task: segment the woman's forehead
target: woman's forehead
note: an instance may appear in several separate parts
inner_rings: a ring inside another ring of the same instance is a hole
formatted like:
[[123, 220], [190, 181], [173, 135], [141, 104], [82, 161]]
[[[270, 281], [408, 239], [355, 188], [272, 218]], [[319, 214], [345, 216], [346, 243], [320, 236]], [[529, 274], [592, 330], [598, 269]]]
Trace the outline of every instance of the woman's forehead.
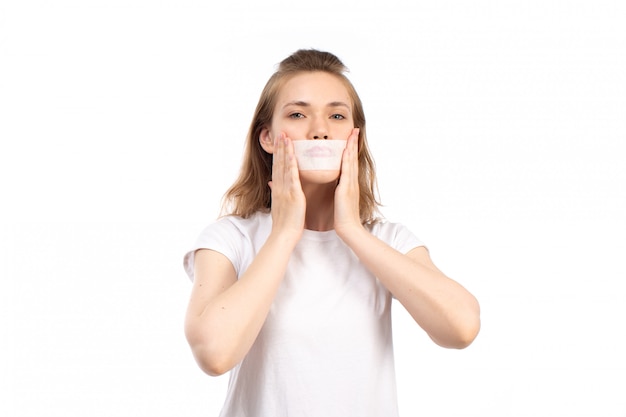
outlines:
[[306, 72], [297, 74], [293, 76], [284, 83], [279, 91], [277, 104], [281, 106], [288, 102], [304, 102], [312, 104], [325, 104], [333, 102], [344, 102], [351, 103], [350, 96], [346, 87], [340, 78], [332, 74], [319, 71], [317, 72]]

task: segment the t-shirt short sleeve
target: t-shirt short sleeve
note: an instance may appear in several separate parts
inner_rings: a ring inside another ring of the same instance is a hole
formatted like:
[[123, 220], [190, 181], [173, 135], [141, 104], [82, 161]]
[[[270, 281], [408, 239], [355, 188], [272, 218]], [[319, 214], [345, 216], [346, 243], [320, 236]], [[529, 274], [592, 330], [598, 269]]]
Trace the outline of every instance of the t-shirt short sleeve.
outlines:
[[200, 249], [208, 249], [213, 250], [222, 254], [228, 258], [232, 264], [238, 276], [240, 272], [243, 254], [241, 249], [246, 246], [243, 242], [247, 239], [232, 222], [225, 218], [216, 221], [208, 226], [201, 232], [192, 248], [184, 255], [183, 265], [185, 270], [191, 281], [194, 281], [194, 266], [195, 252]]
[[403, 224], [383, 221], [375, 224], [371, 226], [371, 233], [388, 244], [388, 245], [402, 253], [405, 254], [417, 247], [425, 246], [423, 242], [405, 226]]

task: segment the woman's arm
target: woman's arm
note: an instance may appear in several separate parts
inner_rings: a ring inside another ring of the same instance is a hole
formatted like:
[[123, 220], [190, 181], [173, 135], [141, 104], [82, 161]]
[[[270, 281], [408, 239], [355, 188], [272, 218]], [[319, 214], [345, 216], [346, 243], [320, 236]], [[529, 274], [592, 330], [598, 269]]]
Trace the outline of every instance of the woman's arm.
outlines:
[[209, 250], [198, 250], [195, 255], [195, 280], [186, 316], [185, 333], [199, 366], [209, 375], [219, 375], [225, 373], [242, 360], [253, 344], [266, 318], [278, 288], [284, 276], [290, 256], [303, 232], [306, 202], [299, 179], [297, 165], [290, 140], [281, 134], [274, 142], [271, 149], [274, 154], [272, 180], [269, 185], [272, 191], [272, 229], [268, 238], [246, 271], [237, 279], [233, 265], [223, 254]]
[[433, 264], [425, 247], [417, 247], [405, 255], [397, 251], [370, 233], [365, 228], [361, 227], [341, 237], [364, 264], [409, 312], [414, 319], [438, 345], [450, 348], [465, 348], [474, 340], [480, 330], [480, 309], [476, 298], [458, 283], [447, 277]]
[[228, 259], [220, 253], [210, 250], [198, 250], [195, 255], [195, 278], [185, 320], [185, 333], [195, 358], [201, 369], [210, 375], [222, 375], [242, 360], [254, 342], [266, 318], [278, 287], [283, 278], [290, 253], [289, 248], [295, 245], [293, 238], [277, 235], [271, 235], [244, 274], [237, 280], [234, 268]]
[[403, 305], [415, 320], [439, 346], [454, 348], [464, 348], [474, 340], [480, 328], [480, 316], [479, 305], [475, 297], [459, 284], [444, 275], [432, 262], [426, 249], [421, 246], [404, 255], [374, 236], [362, 226], [359, 214], [358, 149], [356, 137], [351, 137], [348, 141], [342, 160], [342, 169], [339, 184], [335, 192], [335, 216], [334, 223], [337, 234], [352, 250], [360, 260]]

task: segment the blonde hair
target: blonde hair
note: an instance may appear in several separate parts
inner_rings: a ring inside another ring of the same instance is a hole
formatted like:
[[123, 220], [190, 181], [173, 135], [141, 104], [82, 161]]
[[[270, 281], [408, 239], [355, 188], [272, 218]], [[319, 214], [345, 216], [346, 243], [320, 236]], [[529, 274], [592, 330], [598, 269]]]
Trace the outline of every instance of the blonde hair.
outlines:
[[258, 211], [270, 212], [271, 206], [271, 191], [268, 185], [272, 175], [272, 155], [262, 149], [259, 140], [262, 129], [270, 126], [279, 92], [284, 83], [298, 73], [322, 71], [336, 76], [343, 82], [352, 101], [354, 126], [360, 129], [358, 141], [358, 156], [359, 174], [358, 178], [360, 191], [359, 205], [360, 217], [363, 224], [376, 222], [380, 203], [377, 197], [377, 188], [374, 162], [367, 145], [365, 119], [362, 103], [354, 87], [344, 74], [348, 69], [336, 56], [330, 53], [311, 49], [306, 50], [302, 49], [295, 52], [280, 63], [277, 71], [270, 77], [261, 94], [248, 133], [239, 177], [223, 196], [222, 214], [236, 215], [246, 218]]

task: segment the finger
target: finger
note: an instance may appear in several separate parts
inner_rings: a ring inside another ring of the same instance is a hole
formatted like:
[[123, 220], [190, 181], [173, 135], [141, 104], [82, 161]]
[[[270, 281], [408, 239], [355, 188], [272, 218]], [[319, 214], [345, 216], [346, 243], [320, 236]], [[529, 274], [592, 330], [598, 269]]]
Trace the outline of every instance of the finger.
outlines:
[[360, 134], [360, 128], [353, 128], [353, 129], [351, 133], [351, 137], [353, 137], [358, 143], [359, 132]]
[[289, 137], [285, 137], [285, 152], [286, 180], [287, 178], [294, 183], [299, 183], [299, 172], [293, 142]]
[[274, 138], [274, 151], [273, 156], [272, 179], [273, 181], [282, 183], [282, 179], [284, 170], [284, 141], [283, 134], [282, 132]]
[[295, 155], [295, 148], [293, 144], [293, 140], [288, 137], [285, 137], [285, 158], [286, 166], [287, 164], [290, 168], [295, 167], [297, 170], [297, 161]]
[[342, 166], [345, 164], [349, 164], [350, 160], [354, 159], [356, 152], [358, 144], [358, 129], [353, 129], [353, 131], [348, 138], [345, 148], [342, 155]]
[[347, 143], [342, 156], [341, 177], [339, 182], [350, 183], [354, 181], [358, 178], [358, 141], [359, 129], [355, 127], [348, 138]]
[[353, 152], [358, 155], [358, 149], [359, 137], [360, 129], [358, 128], [354, 128], [352, 132], [351, 143]]
[[347, 141], [343, 156], [346, 157], [346, 156], [350, 156], [354, 153], [355, 147], [355, 145], [358, 146], [358, 135], [359, 130], [358, 128], [354, 128], [348, 138]]

